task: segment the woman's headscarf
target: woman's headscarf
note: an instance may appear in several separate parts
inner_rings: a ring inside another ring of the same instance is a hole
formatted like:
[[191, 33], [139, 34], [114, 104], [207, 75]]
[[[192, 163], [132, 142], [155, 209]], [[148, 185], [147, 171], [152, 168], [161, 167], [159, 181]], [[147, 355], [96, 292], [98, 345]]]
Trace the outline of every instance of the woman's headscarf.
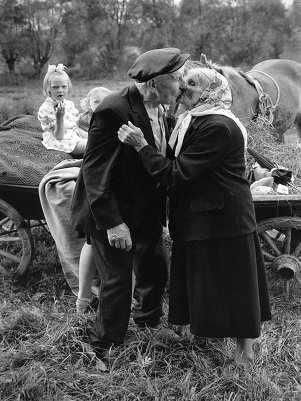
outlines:
[[208, 110], [213, 108], [218, 109], [229, 109], [232, 104], [232, 97], [230, 88], [228, 82], [225, 77], [213, 69], [203, 68], [195, 68], [190, 70], [190, 72], [195, 74], [198, 82], [198, 86], [204, 91], [200, 94], [198, 106], [199, 111], [204, 110]]
[[194, 68], [189, 71], [189, 74], [194, 74], [194, 78], [196, 78], [198, 85], [201, 89], [200, 93], [199, 101], [194, 108], [180, 115], [177, 123], [173, 131], [168, 144], [173, 148], [176, 142], [175, 156], [178, 156], [183, 142], [184, 137], [193, 116], [200, 116], [216, 114], [224, 115], [232, 119], [237, 124], [241, 131], [246, 145], [247, 139], [247, 133], [245, 128], [239, 120], [229, 109], [230, 109], [232, 102], [232, 97], [230, 88], [228, 82], [225, 77], [213, 69], [205, 68]]

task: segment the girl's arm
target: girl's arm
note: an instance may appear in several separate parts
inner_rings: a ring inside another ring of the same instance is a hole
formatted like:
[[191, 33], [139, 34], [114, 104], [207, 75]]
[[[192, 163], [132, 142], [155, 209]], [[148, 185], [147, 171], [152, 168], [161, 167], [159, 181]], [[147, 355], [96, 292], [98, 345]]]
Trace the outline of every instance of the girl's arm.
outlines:
[[58, 103], [54, 105], [55, 112], [56, 122], [54, 130], [54, 137], [58, 140], [62, 140], [64, 137], [65, 130], [64, 126], [64, 122], [65, 106], [60, 102], [58, 102]]

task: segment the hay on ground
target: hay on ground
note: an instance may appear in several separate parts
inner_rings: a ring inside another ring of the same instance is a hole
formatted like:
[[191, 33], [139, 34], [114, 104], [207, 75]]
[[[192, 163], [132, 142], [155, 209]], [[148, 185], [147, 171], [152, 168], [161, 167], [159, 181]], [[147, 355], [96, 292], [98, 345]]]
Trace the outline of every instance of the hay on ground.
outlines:
[[[259, 122], [252, 122], [247, 126], [248, 136], [248, 147], [255, 149], [258, 152], [272, 161], [292, 171], [295, 180], [293, 184], [297, 187], [301, 187], [301, 148], [297, 146], [293, 146], [282, 142], [277, 138], [277, 134], [271, 126], [263, 124]], [[250, 170], [255, 161], [246, 151], [247, 168], [248, 172]]]

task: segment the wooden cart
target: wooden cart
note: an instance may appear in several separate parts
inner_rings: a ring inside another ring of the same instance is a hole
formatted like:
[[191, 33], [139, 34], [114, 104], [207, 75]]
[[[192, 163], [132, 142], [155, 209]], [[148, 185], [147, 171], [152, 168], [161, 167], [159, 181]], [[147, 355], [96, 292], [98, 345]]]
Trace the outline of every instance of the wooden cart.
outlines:
[[70, 158], [69, 154], [60, 151], [48, 150], [42, 145], [43, 134], [39, 120], [36, 116], [20, 114], [13, 117], [0, 125], [0, 273], [6, 274], [13, 273], [17, 279], [25, 274], [31, 264], [34, 252], [34, 246], [32, 232], [33, 227], [46, 225], [39, 197], [38, 186], [45, 175], [55, 166], [62, 161]]
[[34, 243], [32, 233], [32, 228], [38, 226], [46, 226], [39, 198], [38, 190], [38, 186], [25, 186], [4, 184], [0, 184], [0, 271], [5, 275], [9, 271], [14, 274], [15, 280], [24, 275], [29, 268], [31, 264], [34, 253]]
[[283, 280], [286, 296], [288, 299], [290, 286], [293, 280], [301, 284], [301, 216], [301, 195], [278, 195], [254, 195], [253, 198], [255, 208], [259, 234], [265, 262], [266, 269], [269, 277], [269, 273]]

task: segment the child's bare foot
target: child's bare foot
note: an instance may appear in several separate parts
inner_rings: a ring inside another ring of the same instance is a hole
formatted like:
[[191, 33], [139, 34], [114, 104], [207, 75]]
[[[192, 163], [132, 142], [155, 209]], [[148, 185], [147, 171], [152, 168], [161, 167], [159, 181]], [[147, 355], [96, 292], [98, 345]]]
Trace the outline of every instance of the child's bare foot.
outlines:
[[87, 310], [90, 304], [90, 301], [92, 300], [84, 299], [77, 298], [76, 303], [76, 311], [78, 315], [80, 315], [84, 314]]
[[235, 356], [235, 362], [240, 365], [249, 366], [250, 364], [254, 362], [254, 353], [252, 347], [253, 343], [253, 339], [247, 338], [238, 338], [237, 341], [237, 346]]

